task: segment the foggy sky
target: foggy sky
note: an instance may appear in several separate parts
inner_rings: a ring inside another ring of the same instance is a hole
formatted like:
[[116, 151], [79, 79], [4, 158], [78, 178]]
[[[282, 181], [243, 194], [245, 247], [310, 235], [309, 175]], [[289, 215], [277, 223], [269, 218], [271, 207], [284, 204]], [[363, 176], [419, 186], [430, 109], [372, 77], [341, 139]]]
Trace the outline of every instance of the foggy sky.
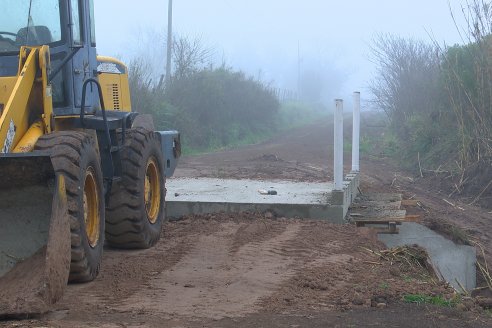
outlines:
[[[335, 84], [332, 91], [341, 97], [355, 90], [364, 91], [373, 73], [373, 64], [369, 61], [371, 39], [378, 33], [389, 33], [431, 41], [431, 37], [440, 43], [454, 44], [462, 41], [451, 17], [448, 2], [455, 12], [459, 24], [464, 25], [460, 7], [464, 0], [364, 0], [357, 1], [343, 0], [236, 0], [174, 0], [174, 32], [181, 35], [201, 36], [205, 44], [214, 48], [219, 61], [223, 59], [235, 68], [243, 70], [268, 82], [272, 81], [277, 87], [295, 90], [297, 82], [298, 45], [300, 50], [301, 72], [317, 70], [329, 76], [327, 80]], [[167, 0], [144, 0], [139, 2], [118, 0], [98, 0], [96, 4], [97, 41], [99, 54], [119, 57], [127, 61], [134, 56], [148, 50], [149, 42], [144, 41], [149, 32], [165, 34], [167, 26]], [[163, 73], [166, 59], [162, 58]]]

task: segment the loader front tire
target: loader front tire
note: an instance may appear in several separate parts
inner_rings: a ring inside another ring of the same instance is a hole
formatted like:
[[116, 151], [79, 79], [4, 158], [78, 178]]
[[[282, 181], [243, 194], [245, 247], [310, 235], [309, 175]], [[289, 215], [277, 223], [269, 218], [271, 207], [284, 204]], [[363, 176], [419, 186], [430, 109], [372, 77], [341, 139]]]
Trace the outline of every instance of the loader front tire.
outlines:
[[134, 128], [126, 132], [124, 147], [121, 154], [122, 166], [122, 179], [119, 183], [113, 184], [109, 206], [106, 213], [106, 239], [109, 245], [116, 248], [137, 249], [144, 249], [149, 248], [156, 244], [160, 237], [165, 214], [165, 193], [164, 162], [160, 142], [155, 133], [142, 128]]
[[63, 174], [65, 178], [69, 218], [71, 233], [71, 260], [69, 281], [78, 283], [92, 281], [99, 273], [104, 243], [105, 205], [103, 186], [103, 179], [100, 162], [95, 141], [90, 135], [79, 132], [66, 132], [55, 132], [41, 137], [35, 146], [35, 150], [49, 153], [56, 173]]

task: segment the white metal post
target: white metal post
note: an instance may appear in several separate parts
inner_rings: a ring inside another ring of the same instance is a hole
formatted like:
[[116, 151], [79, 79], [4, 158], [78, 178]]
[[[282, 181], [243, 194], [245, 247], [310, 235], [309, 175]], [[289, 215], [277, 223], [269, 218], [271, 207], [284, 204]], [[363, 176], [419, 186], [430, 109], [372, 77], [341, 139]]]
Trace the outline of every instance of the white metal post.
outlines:
[[353, 116], [353, 128], [352, 149], [352, 171], [356, 172], [360, 172], [360, 92], [354, 92], [353, 99], [354, 103]]
[[336, 99], [335, 102], [334, 125], [334, 190], [339, 191], [343, 191], [343, 99]]

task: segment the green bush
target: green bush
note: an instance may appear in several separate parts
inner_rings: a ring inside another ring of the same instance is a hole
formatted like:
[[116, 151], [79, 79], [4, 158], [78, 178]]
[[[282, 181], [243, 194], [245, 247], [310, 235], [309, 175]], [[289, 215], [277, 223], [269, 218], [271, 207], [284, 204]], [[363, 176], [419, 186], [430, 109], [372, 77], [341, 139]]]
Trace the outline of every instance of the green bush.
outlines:
[[180, 113], [174, 113], [183, 119], [175, 120], [176, 128], [182, 132], [186, 146], [196, 149], [221, 148], [233, 144], [241, 143], [255, 135], [263, 135], [276, 129], [275, 121], [277, 116], [280, 104], [275, 95], [262, 83], [246, 76], [241, 72], [235, 72], [224, 67], [217, 69], [206, 69], [172, 81], [171, 85], [166, 90], [166, 101], [175, 108], [179, 108]]
[[460, 162], [464, 168], [479, 161], [490, 162], [492, 157], [492, 109], [492, 74], [490, 74], [492, 65], [492, 43], [490, 35], [469, 44], [440, 49], [436, 46], [425, 42], [388, 35], [382, 35], [376, 39], [373, 48], [375, 58], [378, 65], [377, 76], [371, 87], [377, 104], [388, 115], [389, 123], [385, 151], [399, 159], [403, 166], [416, 169], [416, 160], [419, 155], [423, 166], [435, 168], [445, 165], [444, 169], [451, 170], [456, 169], [455, 163]]

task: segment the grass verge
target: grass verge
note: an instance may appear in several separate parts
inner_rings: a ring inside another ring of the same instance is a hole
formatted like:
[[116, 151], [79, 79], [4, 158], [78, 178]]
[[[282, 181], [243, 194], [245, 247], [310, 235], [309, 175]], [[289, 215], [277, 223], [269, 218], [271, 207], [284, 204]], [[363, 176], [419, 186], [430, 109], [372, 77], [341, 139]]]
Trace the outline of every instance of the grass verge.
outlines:
[[403, 300], [407, 303], [412, 303], [420, 305], [424, 304], [428, 304], [440, 306], [445, 307], [454, 307], [460, 302], [459, 298], [457, 298], [450, 300], [446, 300], [444, 297], [440, 296], [433, 296], [418, 294], [408, 294], [403, 297]]

